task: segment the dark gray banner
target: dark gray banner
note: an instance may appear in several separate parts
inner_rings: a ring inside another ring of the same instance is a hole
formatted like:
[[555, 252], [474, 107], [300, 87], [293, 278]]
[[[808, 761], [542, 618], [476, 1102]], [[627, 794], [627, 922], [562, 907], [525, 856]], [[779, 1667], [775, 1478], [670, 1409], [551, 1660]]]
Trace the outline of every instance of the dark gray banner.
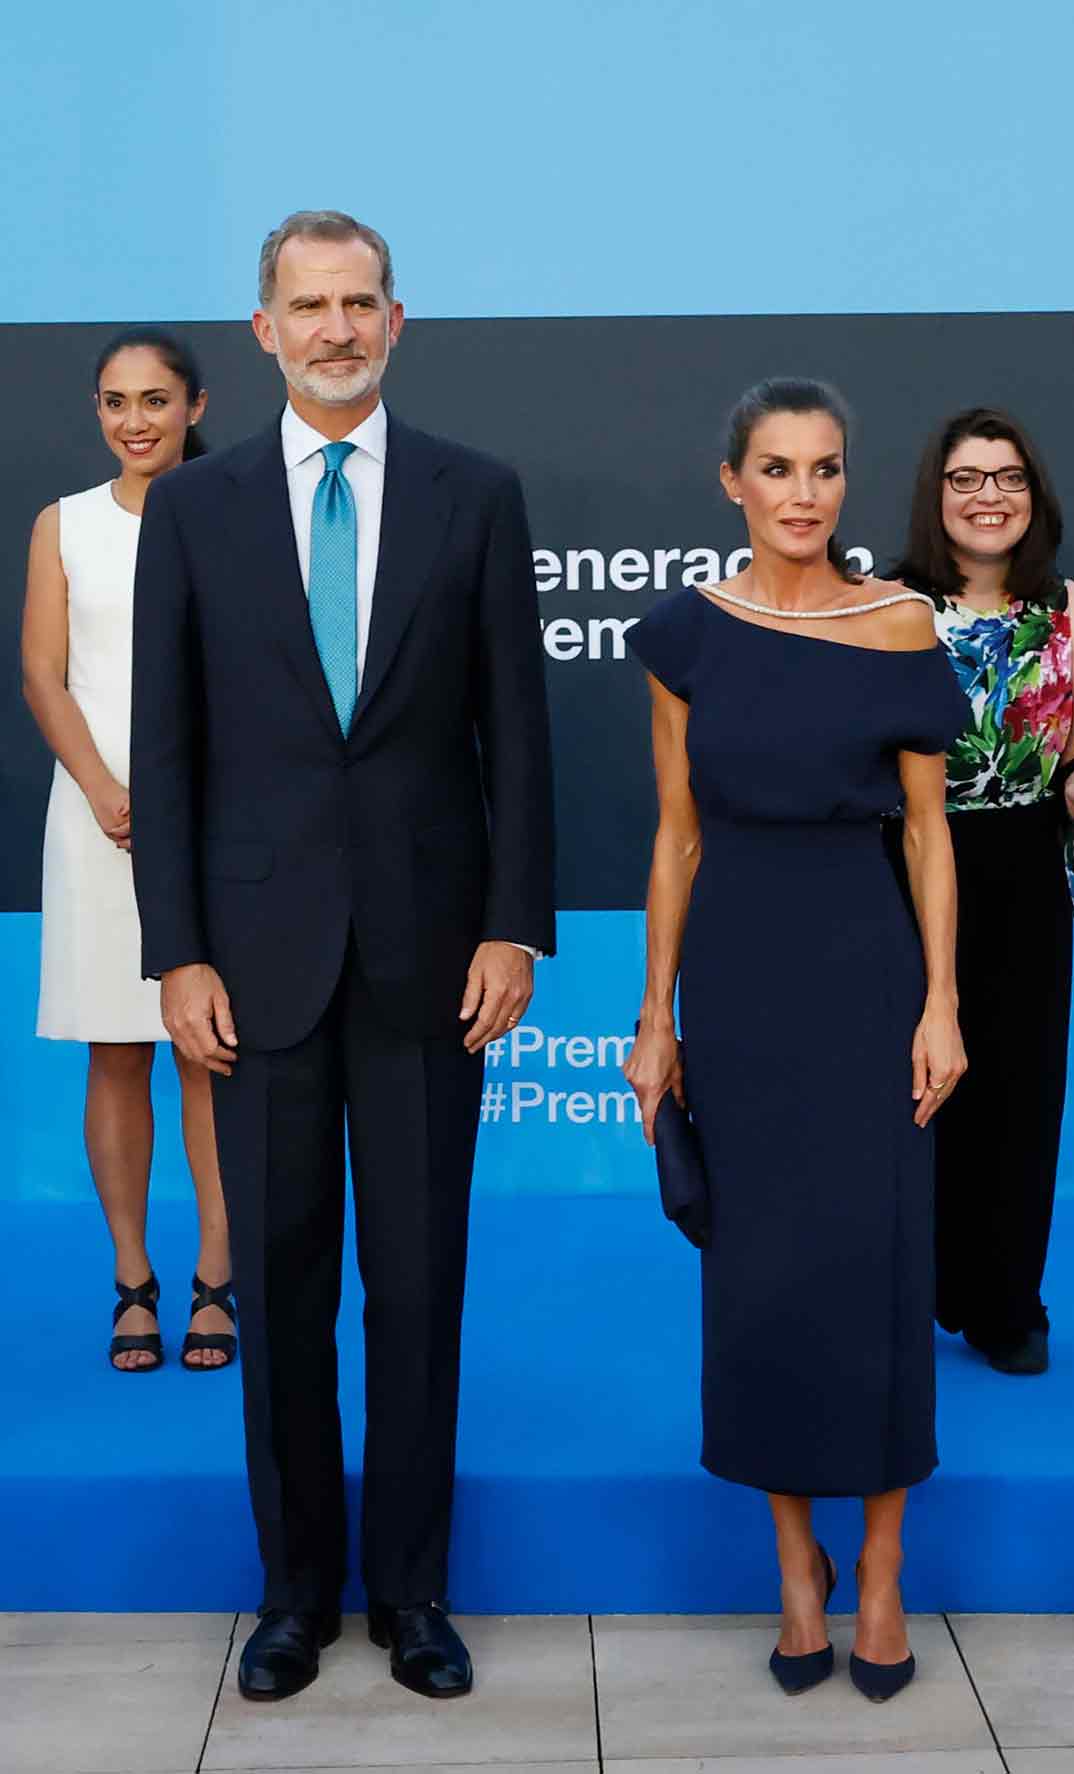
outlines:
[[[1038, 437], [1064, 498], [1073, 491], [1074, 449], [1068, 438], [1068, 397], [1074, 377], [1074, 335], [1068, 314], [964, 316], [724, 317], [418, 321], [407, 325], [388, 378], [387, 400], [408, 420], [511, 460], [522, 474], [532, 517], [556, 747], [560, 848], [559, 904], [566, 909], [634, 908], [642, 903], [653, 814], [644, 681], [624, 652], [624, 630], [665, 591], [736, 570], [745, 539], [740, 519], [724, 499], [717, 482], [724, 414], [743, 388], [766, 374], [818, 375], [839, 384], [857, 414], [842, 538], [882, 571], [899, 547], [914, 464], [927, 430], [956, 408], [981, 401], [1009, 406]], [[91, 399], [92, 364], [111, 327], [75, 325], [0, 327], [0, 368], [10, 410], [0, 545], [0, 647], [0, 760], [4, 841], [0, 848], [0, 910], [33, 910], [39, 906], [40, 841], [51, 766], [19, 691], [18, 633], [27, 540], [35, 513], [51, 500], [108, 478], [115, 464], [100, 439]], [[280, 376], [243, 323], [176, 323], [201, 356], [211, 401], [203, 431], [219, 447], [258, 429], [281, 402]]]

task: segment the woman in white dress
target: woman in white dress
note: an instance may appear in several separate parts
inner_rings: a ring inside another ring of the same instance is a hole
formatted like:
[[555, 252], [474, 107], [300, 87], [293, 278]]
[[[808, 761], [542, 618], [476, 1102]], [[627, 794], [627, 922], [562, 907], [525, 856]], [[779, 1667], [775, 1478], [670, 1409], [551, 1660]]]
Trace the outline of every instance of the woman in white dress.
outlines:
[[[25, 698], [56, 760], [44, 842], [41, 990], [37, 1033], [42, 1037], [90, 1044], [84, 1130], [90, 1167], [114, 1244], [117, 1293], [109, 1358], [124, 1373], [154, 1371], [164, 1360], [156, 1311], [159, 1289], [146, 1246], [146, 1214], [153, 1131], [150, 1081], [156, 1042], [169, 1040], [160, 1015], [158, 983], [141, 978], [140, 931], [130, 860], [129, 736], [131, 703], [133, 582], [141, 513], [151, 479], [205, 449], [194, 429], [207, 404], [196, 362], [182, 342], [156, 328], [135, 328], [117, 335], [102, 352], [95, 375], [95, 400], [104, 440], [120, 464], [119, 477], [48, 506], [36, 519], [31, 542], [23, 630]], [[181, 1082], [183, 1134], [198, 1201], [200, 1236], [190, 1327], [180, 1358], [192, 1372], [228, 1365], [235, 1351], [227, 1226], [216, 1155], [209, 1074], [173, 1051]]]

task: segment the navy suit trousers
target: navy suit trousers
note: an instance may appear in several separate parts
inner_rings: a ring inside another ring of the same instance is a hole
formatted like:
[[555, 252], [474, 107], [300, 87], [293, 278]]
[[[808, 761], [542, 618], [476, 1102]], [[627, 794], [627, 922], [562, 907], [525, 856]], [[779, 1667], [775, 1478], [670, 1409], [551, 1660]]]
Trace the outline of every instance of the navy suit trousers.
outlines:
[[484, 1059], [466, 1054], [460, 1031], [424, 1039], [402, 1034], [385, 1023], [369, 991], [351, 938], [341, 976], [326, 1012], [309, 1035], [292, 1048], [256, 1053], [242, 1047], [232, 1077], [214, 1076], [214, 1108], [239, 1310], [248, 1469], [266, 1581], [263, 1605], [299, 1611], [337, 1607], [346, 1567], [346, 1525], [335, 1328], [341, 1289], [345, 1182], [344, 1137], [349, 1143], [355, 1195], [359, 1267], [365, 1291], [366, 1421], [361, 1542], [362, 1575], [370, 1597], [397, 1606], [444, 1600], [454, 1472], [460, 1341], [471, 1177]]

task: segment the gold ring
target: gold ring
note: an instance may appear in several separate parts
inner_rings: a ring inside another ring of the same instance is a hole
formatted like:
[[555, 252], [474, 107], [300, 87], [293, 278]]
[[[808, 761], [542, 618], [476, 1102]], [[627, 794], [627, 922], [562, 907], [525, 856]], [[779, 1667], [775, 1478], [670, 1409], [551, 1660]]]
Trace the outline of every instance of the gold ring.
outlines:
[[942, 1094], [947, 1087], [948, 1080], [943, 1081], [943, 1082], [930, 1085], [930, 1089], [937, 1094]]
[[516, 1018], [508, 1018], [507, 1026], [512, 1027], [517, 1025], [518, 1019]]

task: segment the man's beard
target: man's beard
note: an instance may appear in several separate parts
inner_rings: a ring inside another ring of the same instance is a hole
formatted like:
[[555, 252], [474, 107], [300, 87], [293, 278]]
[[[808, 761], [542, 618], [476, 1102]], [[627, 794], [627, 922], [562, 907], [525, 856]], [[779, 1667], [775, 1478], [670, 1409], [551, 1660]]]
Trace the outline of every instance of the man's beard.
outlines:
[[[387, 352], [385, 355], [354, 362], [352, 374], [344, 375], [325, 373], [321, 363], [308, 364], [289, 361], [279, 354], [279, 363], [287, 382], [301, 393], [323, 404], [330, 405], [349, 405], [361, 399], [379, 384], [387, 364]], [[329, 361], [347, 361], [337, 358]]]

